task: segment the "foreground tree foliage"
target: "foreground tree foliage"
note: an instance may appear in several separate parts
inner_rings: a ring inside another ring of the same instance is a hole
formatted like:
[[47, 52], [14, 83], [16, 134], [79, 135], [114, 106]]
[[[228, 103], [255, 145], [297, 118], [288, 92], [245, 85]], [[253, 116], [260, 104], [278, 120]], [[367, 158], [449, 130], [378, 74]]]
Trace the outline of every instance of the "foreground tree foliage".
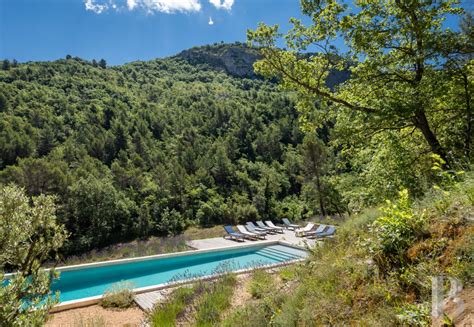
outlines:
[[[261, 52], [264, 58], [255, 64], [256, 71], [266, 76], [280, 79], [282, 88], [298, 92], [298, 107], [306, 116], [306, 128], [310, 130], [326, 121], [335, 121], [334, 142], [343, 146], [348, 155], [359, 161], [360, 155], [367, 155], [366, 151], [379, 145], [400, 147], [394, 155], [396, 159], [405, 157], [404, 152], [412, 151], [409, 161], [424, 161], [428, 152], [443, 158], [445, 169], [460, 165], [467, 168], [472, 157], [472, 110], [471, 106], [473, 90], [472, 49], [472, 17], [466, 17], [463, 31], [457, 32], [445, 27], [443, 23], [448, 15], [459, 15], [463, 12], [456, 0], [418, 1], [388, 1], [384, 0], [355, 1], [353, 7], [336, 0], [301, 0], [302, 10], [312, 21], [307, 27], [301, 20], [291, 19], [293, 27], [285, 36], [278, 32], [278, 26], [260, 25], [257, 30], [248, 32], [248, 38], [251, 43], [262, 47]], [[348, 70], [351, 78], [334, 88], [326, 83], [328, 75], [335, 70]], [[348, 48], [347, 52], [342, 52], [331, 45], [337, 37], [343, 39]], [[285, 38], [287, 49], [282, 51], [275, 43], [281, 38]], [[305, 56], [299, 54], [305, 51], [317, 51]]]
[[46, 271], [40, 267], [48, 259], [60, 248], [66, 239], [67, 233], [62, 225], [57, 224], [56, 213], [56, 208], [53, 197], [41, 195], [31, 200], [26, 194], [24, 190], [15, 186], [7, 186], [0, 189], [0, 280], [4, 280], [4, 272], [6, 268], [17, 273], [7, 279], [7, 283], [0, 288], [0, 326], [39, 326], [43, 325], [49, 310], [57, 301], [51, 294], [50, 286], [52, 278], [56, 276], [54, 270]]

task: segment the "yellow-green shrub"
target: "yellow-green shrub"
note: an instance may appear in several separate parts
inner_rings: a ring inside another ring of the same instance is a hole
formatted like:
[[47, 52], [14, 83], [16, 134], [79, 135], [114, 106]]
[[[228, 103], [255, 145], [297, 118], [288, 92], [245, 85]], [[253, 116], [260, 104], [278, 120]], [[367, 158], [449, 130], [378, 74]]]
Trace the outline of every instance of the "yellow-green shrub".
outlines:
[[132, 283], [123, 281], [112, 285], [108, 290], [106, 290], [102, 299], [100, 302], [100, 305], [105, 308], [128, 308], [133, 305], [134, 295], [133, 291], [132, 291], [134, 287]]

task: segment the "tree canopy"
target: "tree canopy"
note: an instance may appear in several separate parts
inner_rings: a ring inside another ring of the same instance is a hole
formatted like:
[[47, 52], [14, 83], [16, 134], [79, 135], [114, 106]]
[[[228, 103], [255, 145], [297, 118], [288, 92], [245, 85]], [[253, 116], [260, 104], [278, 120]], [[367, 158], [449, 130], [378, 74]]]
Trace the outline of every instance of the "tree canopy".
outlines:
[[[473, 89], [472, 66], [472, 25], [469, 31], [454, 31], [442, 24], [448, 15], [461, 15], [463, 11], [455, 0], [424, 1], [383, 0], [356, 1], [352, 7], [338, 0], [301, 0], [302, 10], [312, 22], [306, 26], [301, 20], [291, 19], [293, 27], [285, 36], [280, 33], [277, 26], [262, 24], [254, 31], [248, 31], [248, 41], [261, 47], [264, 59], [255, 64], [256, 71], [264, 76], [280, 78], [282, 88], [298, 92], [298, 108], [304, 113], [317, 113], [306, 122], [308, 128], [328, 120], [335, 120], [335, 138], [349, 148], [360, 142], [370, 142], [382, 134], [416, 146], [420, 156], [428, 151], [440, 157], [447, 168], [457, 165], [468, 166], [471, 159], [472, 112], [471, 103]], [[325, 83], [331, 70], [350, 70], [350, 78], [333, 89]], [[342, 51], [332, 45], [336, 37], [344, 40], [348, 51]], [[281, 49], [276, 46], [278, 38], [285, 38], [287, 49]], [[314, 51], [310, 55], [300, 56], [303, 51]]]

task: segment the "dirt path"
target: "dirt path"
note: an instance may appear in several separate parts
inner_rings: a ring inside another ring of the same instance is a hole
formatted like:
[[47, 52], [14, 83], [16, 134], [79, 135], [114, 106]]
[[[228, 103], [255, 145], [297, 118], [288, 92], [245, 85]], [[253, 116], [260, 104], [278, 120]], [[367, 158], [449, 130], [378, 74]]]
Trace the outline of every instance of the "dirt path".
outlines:
[[453, 321], [455, 324], [455, 326], [470, 326], [468, 327], [474, 326], [474, 288], [468, 288], [461, 292], [460, 297], [464, 303], [464, 307], [462, 312], [456, 317], [453, 317], [456, 313], [457, 306], [452, 302], [448, 303], [445, 309], [448, 315], [454, 318]]
[[[457, 304], [451, 301], [445, 304], [444, 308], [446, 315], [450, 317], [455, 326], [466, 327], [470, 327], [474, 326], [474, 288], [469, 288], [462, 291], [458, 297], [462, 299], [463, 303], [462, 311], [458, 313], [456, 311], [460, 308]], [[433, 321], [432, 327], [444, 326], [443, 325], [442, 321]]]
[[137, 327], [142, 325], [145, 315], [139, 308], [133, 308], [122, 310], [117, 310], [105, 309], [97, 305], [87, 307], [69, 310], [57, 313], [51, 315], [49, 320], [46, 324], [47, 327], [70, 327], [109, 326], [113, 327], [118, 326]]
[[252, 297], [248, 289], [249, 287], [249, 283], [251, 279], [251, 274], [244, 274], [246, 275], [242, 275], [238, 276], [237, 283], [232, 299], [230, 309], [232, 310], [238, 307], [243, 306], [249, 302], [252, 298]]

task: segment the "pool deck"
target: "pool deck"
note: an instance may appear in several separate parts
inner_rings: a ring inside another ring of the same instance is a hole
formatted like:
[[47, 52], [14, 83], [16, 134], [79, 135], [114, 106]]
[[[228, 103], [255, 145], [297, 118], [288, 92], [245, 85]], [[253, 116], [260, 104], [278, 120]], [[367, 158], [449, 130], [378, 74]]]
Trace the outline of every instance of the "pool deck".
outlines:
[[134, 298], [135, 303], [144, 311], [152, 311], [156, 304], [165, 301], [170, 292], [169, 288], [164, 290], [160, 290], [151, 292], [142, 293], [140, 294], [136, 294]]
[[[264, 243], [270, 241], [283, 241], [295, 246], [304, 247], [308, 246], [311, 247], [315, 245], [317, 241], [313, 239], [307, 239], [303, 237], [296, 237], [294, 231], [284, 230], [283, 234], [279, 233], [274, 235], [268, 234], [266, 240], [254, 241], [247, 240], [244, 242], [239, 242], [227, 239], [225, 239], [222, 237], [203, 239], [189, 241], [185, 243], [190, 247], [198, 250], [202, 250], [214, 248], [221, 248], [241, 246], [251, 244], [255, 244]], [[224, 236], [224, 230], [223, 233]]]

